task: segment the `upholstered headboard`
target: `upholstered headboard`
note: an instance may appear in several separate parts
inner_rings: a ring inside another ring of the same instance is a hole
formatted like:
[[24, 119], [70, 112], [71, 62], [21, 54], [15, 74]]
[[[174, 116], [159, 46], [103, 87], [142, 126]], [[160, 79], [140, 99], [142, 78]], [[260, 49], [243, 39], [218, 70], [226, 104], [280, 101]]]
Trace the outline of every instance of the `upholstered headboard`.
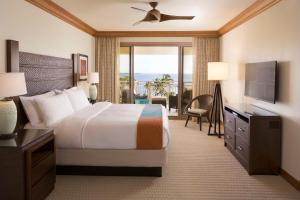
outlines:
[[26, 84], [27, 88], [27, 92], [29, 96], [40, 94], [50, 91], [54, 89], [64, 89], [72, 87], [74, 85], [73, 74], [73, 61], [70, 59], [60, 58], [29, 53], [21, 52], [19, 54], [19, 71], [25, 73]]
[[[19, 52], [18, 43], [17, 41], [7, 40], [7, 72], [25, 72], [25, 77], [27, 89], [27, 96], [31, 96], [45, 93], [55, 89], [63, 90], [74, 86], [76, 82], [75, 73], [74, 69], [75, 69], [73, 60], [69, 59], [42, 55], [23, 52]], [[14, 100], [16, 104], [18, 112], [18, 117], [17, 128], [22, 128], [28, 121], [19, 98], [20, 97], [15, 97]]]

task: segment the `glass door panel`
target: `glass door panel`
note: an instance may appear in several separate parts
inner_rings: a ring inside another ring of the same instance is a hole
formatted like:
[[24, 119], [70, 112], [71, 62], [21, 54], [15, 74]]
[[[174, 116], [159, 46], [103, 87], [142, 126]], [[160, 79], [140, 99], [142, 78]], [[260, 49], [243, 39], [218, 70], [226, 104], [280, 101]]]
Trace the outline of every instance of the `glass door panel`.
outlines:
[[131, 80], [130, 73], [130, 47], [120, 47], [120, 76], [119, 74], [120, 80], [120, 98], [119, 103], [131, 103], [130, 81]]
[[183, 83], [181, 101], [181, 111], [183, 114], [184, 109], [189, 102], [191, 101], [192, 97], [192, 84], [193, 68], [193, 64], [192, 47], [184, 47], [183, 50]]

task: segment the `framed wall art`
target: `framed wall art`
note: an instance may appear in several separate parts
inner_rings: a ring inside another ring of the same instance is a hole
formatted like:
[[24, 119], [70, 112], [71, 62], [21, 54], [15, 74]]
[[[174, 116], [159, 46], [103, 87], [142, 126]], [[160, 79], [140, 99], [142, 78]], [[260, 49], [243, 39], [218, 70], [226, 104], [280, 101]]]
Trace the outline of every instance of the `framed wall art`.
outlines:
[[88, 56], [86, 55], [81, 54], [77, 54], [77, 60], [78, 60], [77, 64], [78, 68], [77, 67], [78, 75], [78, 81], [86, 81], [88, 76]]

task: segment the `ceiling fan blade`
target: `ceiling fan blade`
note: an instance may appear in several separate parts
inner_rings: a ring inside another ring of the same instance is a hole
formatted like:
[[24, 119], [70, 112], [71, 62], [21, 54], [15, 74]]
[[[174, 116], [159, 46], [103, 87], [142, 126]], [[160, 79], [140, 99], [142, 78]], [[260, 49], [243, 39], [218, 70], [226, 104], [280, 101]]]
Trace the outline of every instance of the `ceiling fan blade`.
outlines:
[[147, 11], [146, 10], [134, 7], [130, 7], [133, 9], [144, 12], [149, 12]]
[[135, 26], [141, 23], [142, 22], [158, 22], [160, 21], [156, 18], [157, 17], [148, 12], [144, 19], [142, 19], [142, 20], [137, 22], [132, 25]]
[[171, 20], [191, 20], [196, 16], [177, 16], [173, 15], [161, 14], [160, 18], [160, 22]]
[[132, 25], [134, 26], [138, 25], [143, 22], [145, 21], [143, 20], [136, 22]]

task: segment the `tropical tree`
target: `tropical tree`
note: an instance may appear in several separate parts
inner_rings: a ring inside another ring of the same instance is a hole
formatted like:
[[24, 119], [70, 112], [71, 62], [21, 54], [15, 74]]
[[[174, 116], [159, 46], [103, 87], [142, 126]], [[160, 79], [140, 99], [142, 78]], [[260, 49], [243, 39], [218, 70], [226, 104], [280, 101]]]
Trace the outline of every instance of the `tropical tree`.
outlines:
[[153, 81], [153, 83], [149, 82], [146, 82], [145, 87], [145, 88], [149, 90], [152, 86], [154, 93], [155, 96], [161, 95], [159, 96], [168, 96], [167, 86], [169, 86], [173, 80], [169, 74], [163, 74], [162, 78], [155, 78]]
[[129, 83], [130, 79], [129, 76], [123, 76], [125, 77], [120, 77], [119, 82], [120, 80], [120, 87], [121, 91], [127, 89], [129, 89]]

